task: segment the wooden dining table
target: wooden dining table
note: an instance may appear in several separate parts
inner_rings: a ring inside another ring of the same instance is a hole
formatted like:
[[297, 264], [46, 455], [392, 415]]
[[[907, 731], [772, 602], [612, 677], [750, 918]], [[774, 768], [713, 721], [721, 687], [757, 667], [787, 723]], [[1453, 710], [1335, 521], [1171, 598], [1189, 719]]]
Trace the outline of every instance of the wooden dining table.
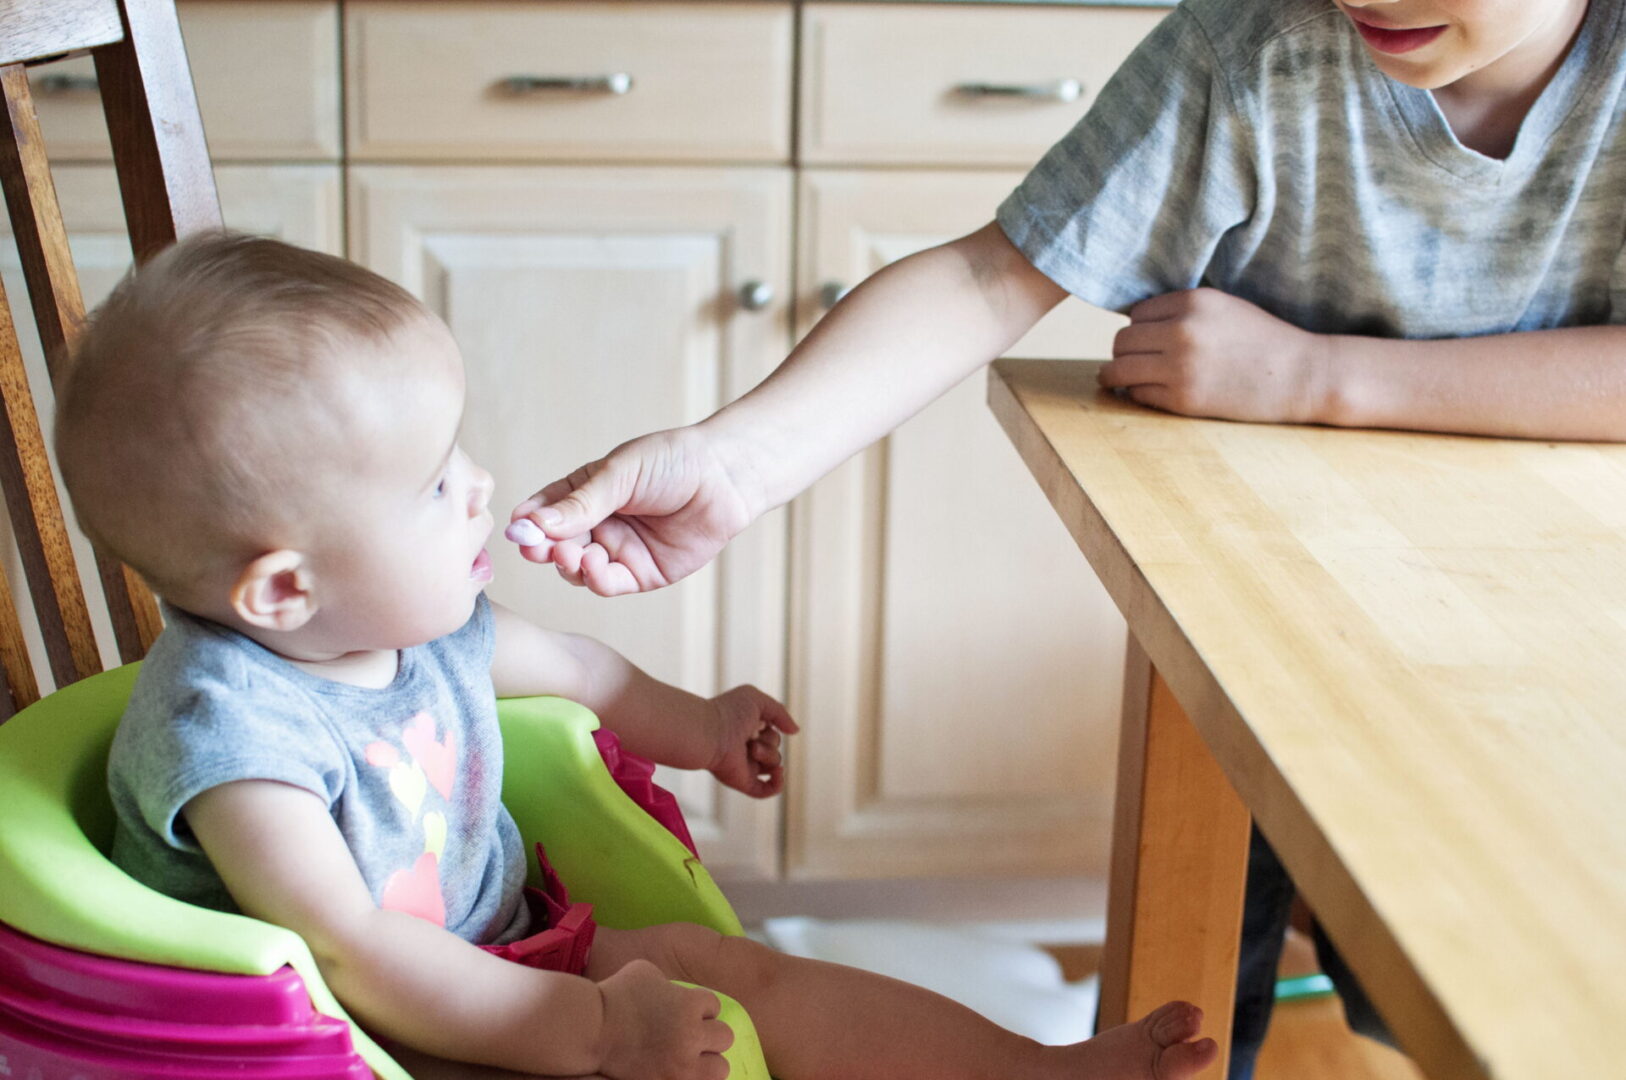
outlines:
[[[1603, 1080], [1626, 1071], [1626, 778], [1626, 446], [1239, 423], [1164, 415], [1097, 388], [1095, 363], [1003, 360], [990, 372], [990, 406], [1128, 623], [1131, 645], [1119, 755], [1101, 1021], [1116, 1024], [1173, 997], [1198, 1002], [1222, 1047], [1230, 1024], [1250, 818], [1260, 826], [1401, 1045], [1431, 1080]], [[1204, 1078], [1224, 1077], [1224, 1055]]]

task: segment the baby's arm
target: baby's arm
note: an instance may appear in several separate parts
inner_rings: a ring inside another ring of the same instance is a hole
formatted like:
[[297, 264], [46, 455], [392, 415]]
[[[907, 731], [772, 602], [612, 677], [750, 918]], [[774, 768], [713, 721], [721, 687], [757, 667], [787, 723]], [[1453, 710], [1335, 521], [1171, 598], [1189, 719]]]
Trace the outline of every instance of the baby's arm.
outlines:
[[722, 782], [755, 797], [770, 797], [783, 788], [783, 773], [779, 745], [781, 732], [795, 733], [799, 728], [779, 702], [751, 686], [737, 687], [709, 700], [651, 677], [614, 650], [591, 638], [543, 629], [498, 604], [492, 603], [495, 640], [492, 674], [498, 697], [556, 694], [587, 706], [634, 753], [676, 768], [711, 770]]
[[1182, 414], [1270, 422], [1319, 423], [1348, 427], [1392, 428], [1547, 439], [1626, 440], [1626, 326], [1596, 326], [1439, 340], [1405, 340], [1311, 333], [1292, 326], [1248, 302], [1209, 288], [1154, 297], [1130, 309], [1132, 323], [1116, 337], [1113, 361], [1102, 370], [1101, 382], [1144, 404]]
[[241, 781], [215, 787], [192, 799], [183, 810], [188, 824], [240, 908], [248, 915], [292, 929], [308, 943], [328, 985], [345, 1005], [368, 1029], [435, 1056], [549, 1075], [710, 1077], [732, 1037], [716, 1017], [716, 995], [669, 984], [632, 964], [598, 983], [580, 977], [532, 969], [491, 955], [424, 919], [376, 907], [342, 836], [321, 799], [303, 789], [271, 781]]

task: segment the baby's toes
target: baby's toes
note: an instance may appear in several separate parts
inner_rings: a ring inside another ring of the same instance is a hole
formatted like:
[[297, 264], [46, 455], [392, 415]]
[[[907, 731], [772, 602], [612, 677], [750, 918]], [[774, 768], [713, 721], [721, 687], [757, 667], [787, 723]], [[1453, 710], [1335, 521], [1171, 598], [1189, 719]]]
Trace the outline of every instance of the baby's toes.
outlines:
[[1218, 1044], [1210, 1037], [1190, 1042], [1181, 1041], [1158, 1050], [1153, 1073], [1158, 1080], [1186, 1080], [1211, 1065], [1218, 1056]]
[[1203, 1014], [1199, 1007], [1185, 1001], [1171, 1001], [1161, 1006], [1142, 1019], [1141, 1023], [1157, 1045], [1166, 1047], [1189, 1040], [1200, 1031]]

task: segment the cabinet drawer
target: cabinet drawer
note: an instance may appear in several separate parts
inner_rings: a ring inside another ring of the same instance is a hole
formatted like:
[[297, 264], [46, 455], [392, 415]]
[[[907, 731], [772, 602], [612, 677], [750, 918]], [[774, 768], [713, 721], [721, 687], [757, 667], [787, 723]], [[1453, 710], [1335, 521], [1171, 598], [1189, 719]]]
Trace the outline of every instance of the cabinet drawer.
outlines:
[[[339, 18], [336, 0], [288, 0], [259, 4], [222, 0], [218, 2], [183, 2], [177, 7], [211, 156], [215, 160], [337, 160], [340, 151]], [[30, 75], [48, 151], [56, 161], [103, 161], [112, 158], [91, 58], [87, 56], [34, 68]]]
[[1166, 13], [1165, 9], [1140, 10], [1068, 7], [808, 3], [803, 10], [802, 159], [806, 162], [1030, 166], [1083, 115], [1104, 81]]
[[359, 159], [708, 160], [764, 162], [786, 160], [789, 154], [793, 19], [790, 3], [516, 2], [448, 5], [360, 0], [346, 7], [351, 155]]

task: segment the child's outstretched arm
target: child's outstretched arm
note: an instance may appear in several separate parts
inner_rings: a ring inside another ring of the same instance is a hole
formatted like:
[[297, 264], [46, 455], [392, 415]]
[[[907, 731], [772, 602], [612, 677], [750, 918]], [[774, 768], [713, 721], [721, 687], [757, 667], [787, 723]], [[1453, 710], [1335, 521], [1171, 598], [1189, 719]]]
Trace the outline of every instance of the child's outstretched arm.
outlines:
[[690, 769], [707, 769], [725, 784], [759, 799], [776, 795], [783, 787], [781, 732], [795, 734], [800, 728], [779, 702], [752, 686], [739, 686], [709, 700], [653, 678], [608, 646], [590, 638], [543, 629], [492, 602], [495, 638], [492, 675], [499, 697], [553, 694], [581, 703], [597, 714], [604, 726], [615, 732], [627, 749], [661, 764]]
[[784, 503], [848, 457], [882, 437], [976, 369], [1002, 354], [1066, 295], [1011, 244], [997, 225], [991, 224], [966, 237], [893, 263], [859, 285], [829, 313], [776, 371], [750, 392], [700, 424], [635, 439], [544, 489], [515, 509], [510, 534], [533, 562], [554, 562], [564, 578], [604, 596], [651, 590], [680, 579], [711, 560], [727, 542], [765, 511]]
[[1101, 382], [1144, 404], [1181, 414], [1240, 420], [1326, 424], [1349, 427], [1391, 428], [1544, 439], [1626, 441], [1626, 326], [1595, 326], [1427, 341], [1310, 333], [1292, 326], [1244, 300], [1208, 288], [1154, 297], [1131, 308], [1131, 324], [1116, 336], [1113, 361], [1101, 371]]
[[342, 836], [322, 800], [307, 790], [272, 781], [240, 781], [213, 788], [192, 799], [183, 810], [188, 824], [243, 913], [292, 929], [306, 941], [335, 996], [370, 1030], [435, 1056], [547, 1075], [718, 1080], [728, 1068], [720, 1055], [733, 1036], [719, 1020], [716, 995], [667, 983], [649, 964], [630, 964], [597, 983], [581, 977], [533, 969], [490, 955], [425, 919], [376, 907]]

